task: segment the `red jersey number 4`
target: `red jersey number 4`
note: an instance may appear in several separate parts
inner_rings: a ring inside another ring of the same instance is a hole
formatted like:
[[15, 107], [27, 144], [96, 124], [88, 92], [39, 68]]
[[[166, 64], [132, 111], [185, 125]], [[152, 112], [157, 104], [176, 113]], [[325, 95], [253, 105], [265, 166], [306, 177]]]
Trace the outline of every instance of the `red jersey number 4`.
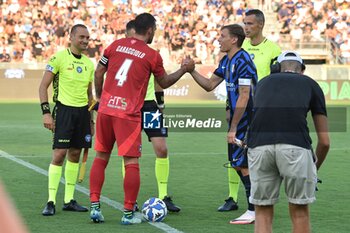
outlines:
[[125, 59], [123, 63], [116, 74], [115, 78], [118, 82], [117, 81], [117, 86], [123, 86], [124, 83], [127, 79], [128, 72], [133, 62], [133, 60], [131, 59]]

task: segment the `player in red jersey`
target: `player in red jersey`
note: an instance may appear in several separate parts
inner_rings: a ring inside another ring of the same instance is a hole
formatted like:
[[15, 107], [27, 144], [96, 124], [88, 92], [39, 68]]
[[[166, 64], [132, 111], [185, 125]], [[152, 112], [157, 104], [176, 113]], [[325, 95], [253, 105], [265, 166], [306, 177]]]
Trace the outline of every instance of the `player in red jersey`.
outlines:
[[[168, 75], [163, 66], [163, 62], [159, 53], [147, 45], [152, 42], [156, 28], [156, 19], [150, 14], [144, 13], [137, 16], [135, 20], [135, 27], [136, 33], [134, 37], [117, 40], [105, 49], [104, 53], [95, 71], [95, 81], [96, 97], [100, 101], [96, 125], [96, 139], [95, 143], [96, 157], [93, 162], [90, 174], [90, 194], [91, 208], [90, 217], [93, 222], [103, 222], [104, 220], [100, 208], [100, 196], [102, 187], [104, 180], [104, 172], [109, 160], [114, 143], [117, 142], [119, 156], [123, 156], [125, 167], [124, 190], [124, 215], [120, 223], [127, 225], [141, 223], [141, 220], [135, 217], [133, 212], [133, 208], [137, 198], [140, 186], [140, 176], [138, 159], [141, 155], [141, 108], [143, 104], [150, 75], [152, 73], [161, 87], [166, 88], [170, 86], [180, 79], [182, 75], [194, 69], [194, 61], [191, 59], [185, 59], [182, 63], [180, 69], [173, 73]], [[104, 81], [104, 75], [107, 71], [106, 78]]]

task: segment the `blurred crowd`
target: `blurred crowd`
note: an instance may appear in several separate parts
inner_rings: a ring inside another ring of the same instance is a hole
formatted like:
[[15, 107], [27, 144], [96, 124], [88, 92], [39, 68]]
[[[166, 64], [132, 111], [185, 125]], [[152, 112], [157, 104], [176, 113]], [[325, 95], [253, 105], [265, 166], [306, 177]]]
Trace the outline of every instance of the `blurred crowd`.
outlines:
[[[144, 12], [149, 12], [157, 17], [157, 33], [152, 46], [160, 51], [165, 63], [176, 61], [185, 55], [190, 55], [195, 58], [197, 63], [210, 63], [217, 62], [219, 55], [219, 45], [218, 41], [220, 28], [225, 24], [242, 22], [246, 10], [253, 8], [249, 0], [234, 0], [228, 1], [216, 0], [79, 0], [0, 0], [1, 4], [0, 15], [0, 62], [44, 62], [55, 52], [67, 47], [69, 30], [72, 25], [79, 23], [87, 25], [91, 33], [91, 38], [87, 55], [96, 62], [106, 46], [116, 39], [124, 37], [124, 29], [127, 22], [138, 14]], [[349, 61], [349, 29], [350, 17], [349, 1], [305, 0], [259, 0], [259, 4], [263, 10], [275, 11], [282, 26], [281, 31], [268, 35], [271, 39], [278, 40], [279, 34], [290, 34], [294, 43], [298, 40], [305, 40], [308, 30], [310, 35], [309, 40], [324, 40], [324, 36], [328, 37], [343, 51], [342, 56]]]
[[305, 42], [324, 42], [326, 39], [329, 40], [334, 49], [339, 49], [341, 57], [344, 63], [350, 63], [350, 0], [306, 0], [287, 0], [277, 5], [278, 20], [282, 25], [282, 27], [279, 34], [290, 35], [291, 39], [291, 46], [294, 47], [301, 41]]

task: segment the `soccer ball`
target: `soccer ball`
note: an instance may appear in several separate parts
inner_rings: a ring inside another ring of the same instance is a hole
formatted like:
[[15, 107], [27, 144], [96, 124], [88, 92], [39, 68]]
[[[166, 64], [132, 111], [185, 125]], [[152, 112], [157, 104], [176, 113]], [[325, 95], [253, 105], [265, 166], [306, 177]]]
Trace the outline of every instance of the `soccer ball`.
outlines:
[[161, 222], [166, 217], [167, 213], [167, 209], [166, 205], [161, 199], [152, 197], [145, 202], [142, 207], [142, 214], [144, 219], [151, 222]]

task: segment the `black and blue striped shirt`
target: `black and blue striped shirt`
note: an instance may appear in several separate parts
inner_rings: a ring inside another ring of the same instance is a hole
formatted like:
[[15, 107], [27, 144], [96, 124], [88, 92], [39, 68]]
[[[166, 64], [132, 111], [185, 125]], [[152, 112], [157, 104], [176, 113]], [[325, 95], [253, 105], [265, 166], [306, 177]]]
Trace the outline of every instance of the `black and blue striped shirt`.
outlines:
[[228, 103], [231, 111], [231, 117], [232, 117], [239, 95], [239, 85], [250, 85], [250, 97], [244, 114], [239, 124], [248, 124], [247, 114], [252, 111], [253, 105], [252, 98], [254, 94], [255, 87], [257, 83], [257, 71], [255, 66], [250, 56], [244, 49], [240, 49], [230, 60], [226, 54], [221, 60], [218, 67], [214, 72], [214, 74], [226, 80], [226, 87], [228, 99]]

